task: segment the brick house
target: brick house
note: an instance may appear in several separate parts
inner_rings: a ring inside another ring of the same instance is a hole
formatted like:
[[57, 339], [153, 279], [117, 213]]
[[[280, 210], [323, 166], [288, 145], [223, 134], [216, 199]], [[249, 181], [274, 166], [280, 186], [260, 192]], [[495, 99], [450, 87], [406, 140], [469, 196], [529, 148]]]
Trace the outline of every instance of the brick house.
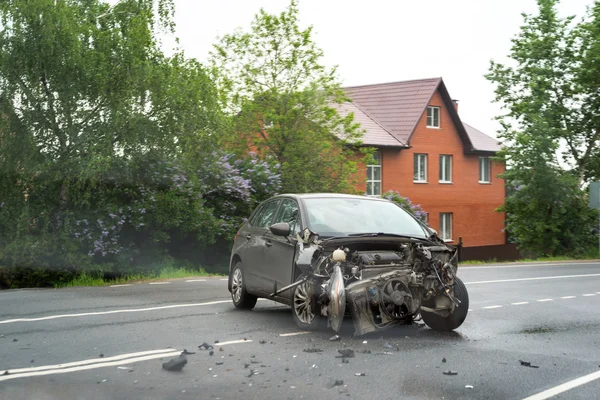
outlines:
[[389, 190], [397, 191], [422, 207], [428, 214], [428, 223], [445, 240], [457, 244], [460, 237], [465, 247], [504, 245], [506, 241], [504, 231], [504, 214], [493, 211], [505, 201], [505, 182], [497, 176], [504, 171], [504, 166], [490, 159], [500, 148], [500, 143], [495, 139], [462, 122], [459, 116], [457, 102], [452, 100], [441, 78], [436, 78], [350, 87], [345, 89], [352, 102], [341, 105], [337, 108], [342, 115], [352, 112], [365, 131], [363, 141], [365, 145], [376, 148], [377, 164], [366, 166], [367, 180], [358, 187], [369, 195], [379, 195]]

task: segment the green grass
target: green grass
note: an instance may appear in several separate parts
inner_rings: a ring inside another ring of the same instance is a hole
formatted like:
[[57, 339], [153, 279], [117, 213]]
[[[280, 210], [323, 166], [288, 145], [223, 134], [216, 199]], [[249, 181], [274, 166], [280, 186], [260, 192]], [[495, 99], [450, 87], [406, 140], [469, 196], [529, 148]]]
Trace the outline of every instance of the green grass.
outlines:
[[206, 272], [202, 267], [198, 270], [187, 268], [176, 268], [172, 266], [161, 268], [160, 272], [151, 274], [135, 274], [109, 280], [105, 280], [101, 278], [84, 272], [74, 279], [66, 283], [60, 284], [54, 284], [55, 288], [82, 286], [104, 286], [130, 283], [137, 282], [143, 282], [170, 279], [177, 279], [181, 278], [203, 276], [201, 277], [221, 276], [225, 276], [221, 274], [214, 274]]

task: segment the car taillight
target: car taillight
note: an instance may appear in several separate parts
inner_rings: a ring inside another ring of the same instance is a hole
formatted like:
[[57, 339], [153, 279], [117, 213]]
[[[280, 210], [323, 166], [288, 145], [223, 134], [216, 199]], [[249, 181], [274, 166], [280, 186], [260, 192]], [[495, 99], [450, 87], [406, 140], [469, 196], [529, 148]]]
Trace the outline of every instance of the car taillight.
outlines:
[[239, 234], [239, 233], [241, 229], [237, 231], [235, 237], [235, 239], [233, 240], [237, 241]]

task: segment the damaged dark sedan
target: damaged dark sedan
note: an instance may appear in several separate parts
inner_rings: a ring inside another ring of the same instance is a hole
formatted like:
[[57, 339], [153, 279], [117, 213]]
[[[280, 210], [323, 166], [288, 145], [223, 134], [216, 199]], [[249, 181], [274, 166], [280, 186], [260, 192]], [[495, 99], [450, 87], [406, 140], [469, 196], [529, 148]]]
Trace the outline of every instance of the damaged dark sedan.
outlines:
[[345, 315], [351, 315], [357, 336], [411, 321], [420, 316], [430, 328], [447, 331], [457, 329], [466, 319], [469, 301], [466, 287], [457, 276], [457, 248], [446, 244], [437, 234], [395, 203], [384, 199], [340, 194], [304, 194], [300, 195], [279, 195], [260, 204], [237, 233], [232, 251], [228, 286], [235, 306], [242, 309], [252, 309], [259, 298], [267, 298], [291, 306], [294, 320], [303, 329], [314, 329], [324, 324], [336, 331], [340, 330]]

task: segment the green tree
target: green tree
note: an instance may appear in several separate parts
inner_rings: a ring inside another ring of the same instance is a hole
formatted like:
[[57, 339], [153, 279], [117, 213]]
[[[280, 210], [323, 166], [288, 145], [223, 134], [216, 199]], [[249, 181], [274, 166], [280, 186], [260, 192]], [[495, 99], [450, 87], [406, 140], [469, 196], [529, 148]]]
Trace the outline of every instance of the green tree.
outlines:
[[231, 133], [225, 142], [240, 153], [256, 150], [260, 157], [278, 163], [281, 167], [283, 192], [353, 191], [357, 176], [357, 162], [361, 162], [362, 154], [354, 147], [360, 143], [361, 134], [351, 115], [342, 118], [334, 106], [347, 100], [337, 78], [335, 69], [328, 69], [322, 63], [323, 52], [314, 44], [312, 27], [303, 30], [299, 27], [297, 0], [292, 0], [288, 8], [279, 15], [271, 15], [261, 9], [254, 19], [249, 32], [238, 31], [220, 38], [211, 55], [211, 61], [223, 103], [232, 115]]
[[598, 113], [600, 97], [598, 76], [600, 7], [597, 1], [582, 21], [575, 23], [574, 17], [560, 18], [556, 10], [557, 0], [538, 0], [538, 15], [524, 15], [524, 22], [519, 33], [512, 41], [509, 66], [491, 61], [490, 72], [486, 76], [495, 86], [496, 101], [501, 104], [505, 113], [498, 117], [502, 127], [500, 135], [506, 145], [498, 156], [507, 163], [508, 169], [503, 175], [509, 189], [505, 205], [498, 211], [506, 212], [507, 231], [521, 249], [537, 255], [548, 254], [582, 253], [590, 243], [594, 213], [587, 206], [582, 186], [586, 180], [599, 178], [598, 160], [600, 156], [600, 117]]
[[543, 150], [560, 153], [561, 161], [571, 165], [574, 173], [582, 184], [587, 179], [597, 179], [600, 175], [597, 165], [600, 158], [600, 86], [600, 2], [596, 1], [583, 20], [575, 23], [575, 17], [560, 18], [556, 10], [557, 0], [538, 0], [539, 11], [537, 15], [524, 15], [524, 23], [519, 34], [512, 40], [513, 45], [509, 54], [510, 64], [506, 65], [492, 61], [488, 78], [495, 85], [496, 101], [502, 105], [506, 113], [499, 118], [503, 125], [502, 137], [511, 145], [512, 153], [518, 152], [523, 138], [537, 135], [550, 140], [553, 145]]
[[[157, 39], [159, 31], [173, 31], [174, 0], [121, 0], [113, 6], [102, 0], [9, 0], [0, 2], [0, 226], [0, 262], [37, 266], [60, 266], [88, 264], [120, 247], [110, 241], [119, 232], [128, 235], [129, 254], [139, 254], [142, 247], [153, 248], [151, 244], [168, 242], [171, 235], [184, 234], [198, 237], [200, 243], [210, 243], [217, 231], [218, 222], [205, 207], [201, 194], [186, 186], [186, 190], [169, 190], [180, 182], [180, 175], [193, 170], [200, 155], [209, 154], [221, 128], [222, 119], [216, 89], [203, 66], [179, 53], [166, 58]], [[91, 224], [85, 234], [81, 232], [84, 220]], [[122, 257], [126, 264], [136, 257]], [[121, 217], [128, 227], [117, 224]], [[147, 187], [163, 181], [160, 187]]]

